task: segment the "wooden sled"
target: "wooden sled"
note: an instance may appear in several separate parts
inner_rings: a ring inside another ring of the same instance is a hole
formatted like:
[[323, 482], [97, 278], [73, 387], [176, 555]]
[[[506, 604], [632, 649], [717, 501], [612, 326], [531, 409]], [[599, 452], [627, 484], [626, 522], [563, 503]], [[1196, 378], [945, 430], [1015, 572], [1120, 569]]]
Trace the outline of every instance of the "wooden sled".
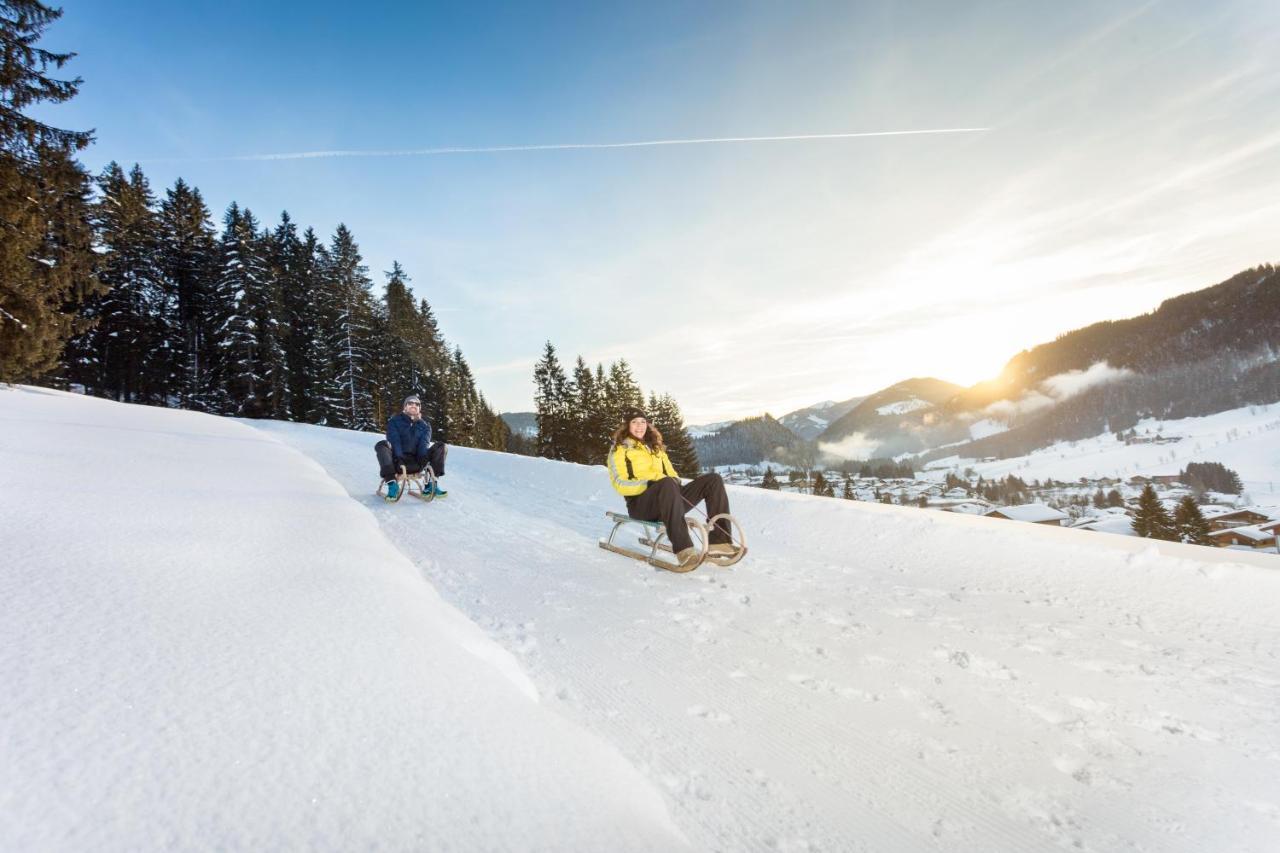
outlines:
[[421, 471], [414, 473], [408, 473], [405, 466], [401, 466], [399, 471], [394, 480], [399, 486], [396, 497], [390, 497], [387, 492], [387, 481], [381, 482], [376, 493], [387, 502], [398, 502], [407, 493], [412, 495], [425, 502], [429, 502], [435, 499], [435, 488], [436, 478], [429, 463]]
[[[746, 552], [745, 544], [742, 540], [740, 528], [733, 517], [726, 514], [715, 517], [712, 522], [725, 519], [739, 532], [736, 554], [722, 556], [709, 554], [709, 529], [707, 524], [695, 518], [686, 518], [698, 556], [686, 566], [680, 566], [675, 560], [664, 524], [654, 521], [641, 521], [620, 513], [606, 511], [606, 517], [614, 523], [609, 536], [598, 543], [601, 548], [645, 562], [657, 568], [679, 573], [691, 572], [706, 562], [726, 567], [738, 562]], [[638, 525], [644, 532], [637, 537], [638, 548], [629, 548], [616, 542], [619, 532], [625, 525]]]

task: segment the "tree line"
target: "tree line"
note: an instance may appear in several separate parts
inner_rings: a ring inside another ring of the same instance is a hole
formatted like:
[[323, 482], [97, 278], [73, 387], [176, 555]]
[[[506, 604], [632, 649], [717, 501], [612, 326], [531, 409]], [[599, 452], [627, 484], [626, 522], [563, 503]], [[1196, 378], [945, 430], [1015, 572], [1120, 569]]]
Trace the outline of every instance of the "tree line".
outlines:
[[679, 406], [669, 394], [649, 393], [647, 401], [625, 358], [614, 362], [606, 369], [601, 362], [592, 369], [579, 354], [571, 371], [566, 372], [552, 343], [548, 341], [534, 370], [536, 433], [531, 450], [534, 455], [584, 464], [604, 463], [615, 433], [627, 411], [643, 411], [654, 426], [662, 433], [671, 462], [682, 476], [694, 476], [700, 470], [698, 456], [688, 435]]
[[158, 200], [138, 165], [127, 172], [113, 161], [94, 179], [74, 157], [92, 142], [92, 134], [52, 128], [21, 113], [33, 103], [69, 101], [81, 80], [58, 81], [48, 76], [74, 56], [43, 51], [34, 45], [61, 12], [30, 0], [0, 0], [0, 25], [6, 50], [0, 73], [0, 205], [6, 237], [0, 249], [0, 382], [37, 381], [127, 402], [193, 409], [223, 415], [285, 419], [363, 430], [379, 427], [409, 393], [422, 395], [425, 413], [442, 439], [459, 444], [504, 450], [510, 432], [480, 393], [461, 350], [446, 343], [427, 300], [414, 298], [407, 273], [397, 261], [387, 273], [385, 293], [378, 297], [354, 236], [344, 224], [325, 242], [310, 228], [301, 231], [286, 211], [274, 227], [264, 227], [250, 210], [232, 201], [216, 230], [200, 191], [180, 179]]

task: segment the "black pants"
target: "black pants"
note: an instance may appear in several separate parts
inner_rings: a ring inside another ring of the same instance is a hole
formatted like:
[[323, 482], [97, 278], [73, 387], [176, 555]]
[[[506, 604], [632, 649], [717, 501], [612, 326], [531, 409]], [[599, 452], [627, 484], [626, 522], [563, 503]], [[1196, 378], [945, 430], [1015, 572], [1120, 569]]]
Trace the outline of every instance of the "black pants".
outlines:
[[[729, 503], [723, 482], [719, 474], [709, 473], [695, 478], [683, 486], [676, 477], [651, 481], [645, 492], [626, 499], [629, 516], [638, 520], [663, 522], [673, 550], [678, 552], [693, 545], [684, 516], [688, 509], [705, 500], [708, 519], [729, 511]], [[710, 532], [710, 544], [729, 543], [731, 539], [727, 525], [720, 521]]]
[[[422, 458], [412, 454], [403, 458], [402, 461], [408, 473], [418, 473], [429, 463], [436, 477], [443, 477], [447, 446], [442, 442], [433, 442], [428, 449], [426, 456]], [[384, 481], [393, 479], [399, 472], [390, 443], [383, 439], [375, 445], [375, 451], [380, 467], [380, 475]]]

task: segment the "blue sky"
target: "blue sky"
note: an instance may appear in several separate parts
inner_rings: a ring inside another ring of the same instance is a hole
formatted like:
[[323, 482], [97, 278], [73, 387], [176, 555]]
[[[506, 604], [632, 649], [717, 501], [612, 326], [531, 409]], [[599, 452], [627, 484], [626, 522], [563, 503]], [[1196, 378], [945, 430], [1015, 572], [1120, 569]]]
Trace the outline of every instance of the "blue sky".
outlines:
[[[78, 51], [70, 70], [86, 79], [80, 97], [46, 113], [63, 127], [96, 127], [98, 141], [83, 158], [94, 172], [111, 160], [141, 163], [158, 193], [180, 176], [200, 188], [218, 216], [233, 199], [271, 222], [283, 211], [326, 236], [342, 221], [352, 229], [376, 278], [399, 259], [472, 364], [487, 397], [503, 411], [531, 408], [533, 362], [549, 338], [567, 361], [629, 359], [644, 387], [675, 394], [691, 423], [740, 416], [866, 393], [909, 376], [928, 375], [966, 384], [995, 375], [1013, 353], [1074, 327], [1151, 310], [1165, 297], [1210, 284], [1253, 264], [1278, 260], [1280, 161], [1280, 4], [1268, 2], [1010, 2], [418, 4], [68, 2], [44, 46]], [[850, 139], [435, 155], [235, 159], [270, 154], [583, 143], [983, 127], [980, 133]]]

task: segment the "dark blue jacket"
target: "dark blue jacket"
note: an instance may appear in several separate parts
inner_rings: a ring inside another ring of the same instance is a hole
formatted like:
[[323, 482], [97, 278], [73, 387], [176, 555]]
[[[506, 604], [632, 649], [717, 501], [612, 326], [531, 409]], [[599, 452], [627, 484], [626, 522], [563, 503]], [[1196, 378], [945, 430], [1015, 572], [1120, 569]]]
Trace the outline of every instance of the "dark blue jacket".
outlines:
[[387, 427], [386, 436], [395, 457], [403, 459], [413, 456], [425, 460], [431, 441], [432, 428], [424, 418], [414, 422], [407, 414], [401, 413], [390, 418]]

